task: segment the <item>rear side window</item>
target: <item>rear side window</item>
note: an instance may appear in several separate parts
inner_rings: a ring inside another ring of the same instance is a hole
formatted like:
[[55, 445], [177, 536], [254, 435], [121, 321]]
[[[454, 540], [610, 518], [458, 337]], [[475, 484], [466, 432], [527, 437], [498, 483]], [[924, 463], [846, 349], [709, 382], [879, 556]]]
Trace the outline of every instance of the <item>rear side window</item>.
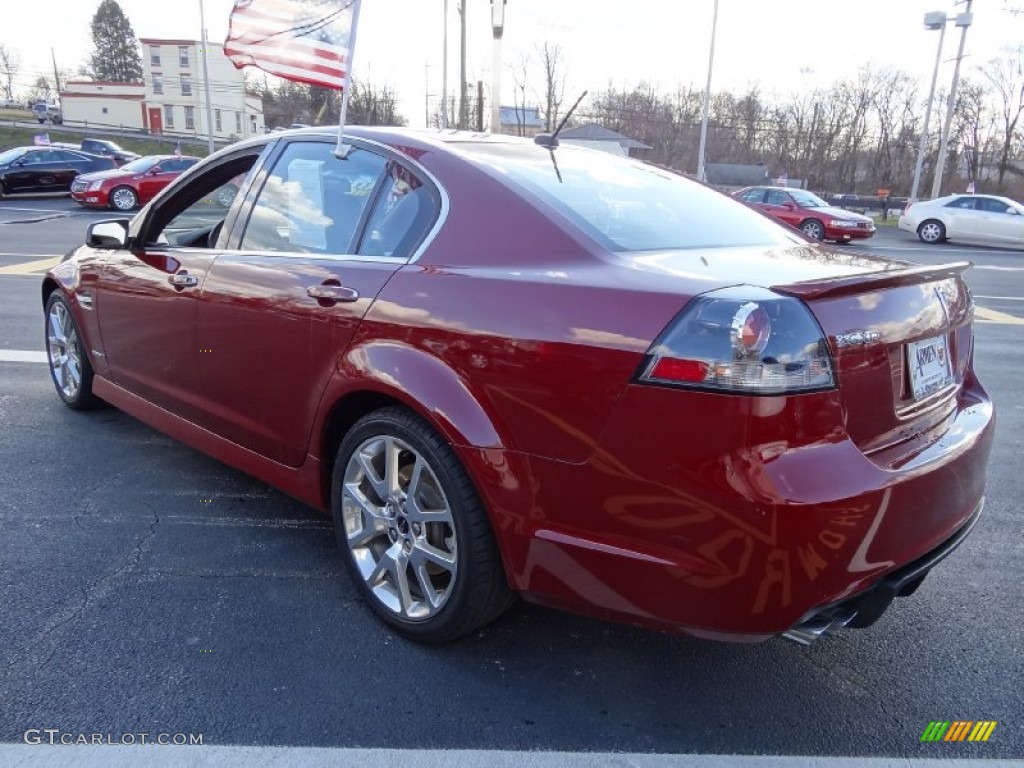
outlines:
[[471, 158], [537, 197], [542, 205], [569, 220], [604, 247], [613, 251], [629, 251], [806, 244], [799, 236], [733, 198], [671, 172], [601, 152], [574, 147], [564, 143], [552, 153], [533, 144], [463, 144]]
[[949, 203], [944, 207], [972, 210], [975, 208], [975, 198], [965, 197], [963, 198], [959, 198]]
[[256, 198], [240, 244], [241, 250], [333, 254], [349, 254], [353, 252], [353, 240], [363, 213], [385, 168], [385, 159], [362, 149], [353, 149], [344, 161], [333, 156], [334, 145], [316, 142], [293, 142], [285, 148]]

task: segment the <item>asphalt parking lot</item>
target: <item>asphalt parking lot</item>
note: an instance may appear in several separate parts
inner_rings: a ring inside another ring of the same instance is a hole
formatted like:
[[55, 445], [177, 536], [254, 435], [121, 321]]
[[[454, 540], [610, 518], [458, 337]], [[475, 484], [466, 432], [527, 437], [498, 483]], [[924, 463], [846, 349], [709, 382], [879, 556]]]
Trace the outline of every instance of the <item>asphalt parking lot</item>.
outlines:
[[[780, 640], [752, 646], [719, 645], [597, 622], [523, 605], [463, 642], [440, 648], [418, 646], [390, 634], [369, 614], [343, 569], [330, 526], [317, 512], [144, 426], [112, 408], [77, 414], [60, 405], [42, 361], [41, 273], [60, 255], [81, 241], [87, 223], [112, 214], [82, 210], [64, 197], [0, 200], [0, 708], [0, 743], [22, 743], [28, 729], [60, 729], [62, 733], [201, 733], [205, 745], [770, 755], [996, 758], [1024, 757], [1024, 628], [1024, 542], [1021, 532], [1024, 336], [1024, 252], [957, 246], [926, 248], [909, 235], [887, 228], [856, 249], [930, 263], [968, 259], [976, 265], [967, 278], [977, 303], [975, 368], [996, 402], [999, 422], [985, 513], [973, 535], [911, 598], [899, 601], [875, 626], [802, 647]], [[922, 731], [933, 720], [998, 721], [987, 743], [921, 743]]]

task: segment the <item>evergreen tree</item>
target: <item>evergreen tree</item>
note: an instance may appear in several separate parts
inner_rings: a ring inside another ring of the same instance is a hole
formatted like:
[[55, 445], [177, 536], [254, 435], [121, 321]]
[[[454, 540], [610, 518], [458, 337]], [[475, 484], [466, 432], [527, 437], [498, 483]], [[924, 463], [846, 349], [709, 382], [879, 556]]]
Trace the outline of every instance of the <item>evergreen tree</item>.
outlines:
[[139, 46], [130, 23], [116, 0], [102, 0], [91, 22], [91, 30], [95, 49], [90, 58], [92, 72], [97, 80], [117, 82], [137, 82], [142, 80], [143, 73]]

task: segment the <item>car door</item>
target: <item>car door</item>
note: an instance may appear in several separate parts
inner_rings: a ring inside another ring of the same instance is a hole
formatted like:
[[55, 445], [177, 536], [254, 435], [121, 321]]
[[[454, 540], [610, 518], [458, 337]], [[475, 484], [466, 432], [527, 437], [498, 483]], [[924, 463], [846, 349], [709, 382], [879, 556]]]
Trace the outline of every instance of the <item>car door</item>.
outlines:
[[8, 173], [5, 185], [10, 192], [52, 191], [54, 187], [54, 181], [50, 172], [50, 156], [54, 151], [50, 149], [35, 149], [27, 152], [20, 158], [16, 160]]
[[788, 194], [780, 190], [769, 189], [766, 194], [764, 207], [771, 215], [792, 226], [798, 227], [802, 219], [802, 213]]
[[54, 181], [54, 189], [62, 191], [70, 189], [72, 183], [77, 175], [88, 172], [93, 169], [93, 164], [89, 157], [71, 151], [59, 150], [51, 150], [50, 168]]
[[344, 160], [334, 156], [334, 143], [321, 138], [297, 139], [283, 143], [258, 191], [245, 202], [248, 217], [243, 226], [232, 231], [227, 247], [210, 269], [199, 306], [200, 366], [212, 430], [247, 448], [289, 466], [299, 466], [306, 457], [311, 427], [322, 393], [361, 320], [383, 286], [410, 253], [381, 247], [379, 230], [363, 254], [357, 253], [361, 233], [387, 204], [400, 180], [390, 169], [401, 167], [378, 150], [357, 145]]
[[1015, 208], [998, 199], [986, 197], [979, 197], [975, 199], [978, 211], [976, 239], [996, 245], [1017, 244], [1024, 242], [1024, 219]]
[[977, 218], [978, 214], [975, 208], [976, 198], [969, 196], [956, 198], [941, 208], [941, 218], [946, 229], [946, 237], [973, 239], [977, 228]]
[[98, 283], [96, 302], [108, 369], [113, 382], [129, 391], [188, 420], [199, 424], [203, 412], [199, 370], [200, 345], [197, 339], [197, 304], [202, 284], [216, 256], [216, 235], [225, 217], [225, 212], [208, 204], [210, 192], [226, 180], [250, 169], [257, 161], [261, 147], [243, 149], [204, 169], [177, 194], [150, 210], [144, 219], [137, 218], [131, 223], [129, 249], [111, 253]]

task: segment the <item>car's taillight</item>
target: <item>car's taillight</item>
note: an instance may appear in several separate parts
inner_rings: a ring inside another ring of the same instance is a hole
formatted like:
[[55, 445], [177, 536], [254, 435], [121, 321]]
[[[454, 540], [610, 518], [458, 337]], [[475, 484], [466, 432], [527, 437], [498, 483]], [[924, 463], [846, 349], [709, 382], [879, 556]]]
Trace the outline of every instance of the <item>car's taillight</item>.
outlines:
[[835, 387], [832, 362], [825, 336], [809, 310], [799, 299], [783, 296], [762, 288], [739, 286], [707, 293], [693, 299], [649, 349], [638, 376], [639, 382], [747, 394], [774, 394], [820, 390]]
[[908, 202], [905, 207], [903, 211], [903, 216], [907, 215], [914, 203], [912, 202]]

